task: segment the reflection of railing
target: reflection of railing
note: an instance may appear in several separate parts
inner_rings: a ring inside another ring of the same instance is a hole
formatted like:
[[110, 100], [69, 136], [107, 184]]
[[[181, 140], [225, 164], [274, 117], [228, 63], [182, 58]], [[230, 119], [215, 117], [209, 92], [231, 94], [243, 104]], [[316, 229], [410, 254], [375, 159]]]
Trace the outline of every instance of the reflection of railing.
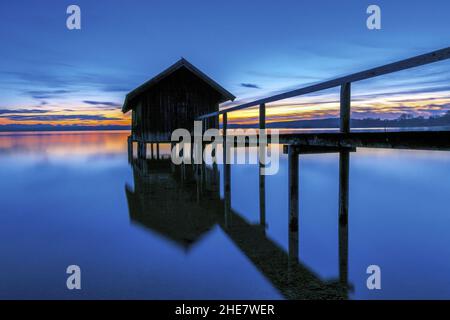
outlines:
[[303, 95], [336, 87], [340, 87], [340, 130], [343, 134], [350, 132], [351, 95], [351, 83], [376, 77], [440, 61], [445, 60], [450, 58], [450, 47], [396, 62], [360, 72], [341, 77], [331, 80], [276, 95], [246, 103], [240, 105], [203, 115], [197, 119], [202, 120], [211, 117], [217, 117], [222, 114], [223, 129], [225, 134], [227, 127], [227, 113], [244, 109], [252, 107], [259, 106], [259, 128], [262, 129], [266, 128], [265, 122], [266, 104], [285, 99]]

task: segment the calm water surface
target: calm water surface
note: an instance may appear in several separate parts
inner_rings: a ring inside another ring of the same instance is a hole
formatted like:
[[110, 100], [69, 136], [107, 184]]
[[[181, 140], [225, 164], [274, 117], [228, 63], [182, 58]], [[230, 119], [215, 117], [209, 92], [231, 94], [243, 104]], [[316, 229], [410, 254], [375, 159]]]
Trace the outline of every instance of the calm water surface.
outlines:
[[[261, 236], [256, 230], [260, 220], [258, 165], [240, 165], [231, 167], [231, 204], [235, 223], [241, 224], [242, 230], [227, 231], [219, 215], [221, 200], [214, 200], [210, 209], [204, 207], [195, 213], [196, 202], [189, 197], [195, 193], [195, 186], [177, 187], [167, 173], [142, 176], [129, 165], [126, 144], [127, 132], [65, 132], [67, 133], [0, 134], [0, 188], [1, 200], [0, 223], [0, 298], [64, 298], [225, 299], [285, 299], [293, 296], [302, 284], [289, 291], [280, 280], [284, 271], [283, 261], [289, 250], [287, 157], [282, 155], [279, 174], [266, 177], [266, 225], [264, 241], [251, 241]], [[349, 208], [348, 219], [348, 299], [434, 298], [450, 298], [450, 153], [442, 151], [422, 151], [359, 149], [350, 156]], [[334, 284], [339, 278], [338, 190], [339, 186], [339, 154], [318, 154], [299, 156], [299, 262], [292, 270], [324, 284]], [[82, 272], [82, 291], [66, 290], [66, 267], [72, 264], [80, 265]], [[382, 268], [382, 290], [372, 292], [366, 288], [366, 268], [373, 263]], [[274, 252], [273, 261], [263, 260], [257, 254], [261, 247]], [[223, 178], [223, 168], [219, 167], [221, 182]], [[223, 186], [218, 192], [223, 197]]]

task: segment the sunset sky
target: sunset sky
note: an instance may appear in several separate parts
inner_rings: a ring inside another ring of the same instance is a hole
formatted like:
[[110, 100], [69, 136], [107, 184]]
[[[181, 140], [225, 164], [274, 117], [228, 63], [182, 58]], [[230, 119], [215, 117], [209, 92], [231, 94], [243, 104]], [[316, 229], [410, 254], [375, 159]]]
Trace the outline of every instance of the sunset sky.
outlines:
[[[221, 107], [234, 105], [442, 48], [450, 46], [450, 2], [446, 0], [414, 1], [407, 0], [288, 1], [199, 1], [120, 0], [32, 1], [0, 2], [0, 126], [10, 124], [93, 125], [129, 125], [129, 115], [123, 115], [120, 110], [126, 93], [158, 73], [183, 56], [236, 96], [236, 102]], [[423, 116], [440, 115], [450, 110], [450, 62], [440, 62], [434, 64], [358, 83], [352, 87], [353, 118], [379, 117], [395, 118], [404, 113]], [[270, 121], [335, 117], [338, 113], [338, 88], [315, 94], [271, 104], [267, 113]], [[382, 12], [382, 30], [373, 31], [366, 29], [366, 8], [371, 4], [380, 5]], [[66, 9], [71, 3], [81, 6], [81, 30], [67, 30], [66, 25]], [[244, 123], [256, 120], [257, 110], [250, 110], [230, 114], [231, 121]]]

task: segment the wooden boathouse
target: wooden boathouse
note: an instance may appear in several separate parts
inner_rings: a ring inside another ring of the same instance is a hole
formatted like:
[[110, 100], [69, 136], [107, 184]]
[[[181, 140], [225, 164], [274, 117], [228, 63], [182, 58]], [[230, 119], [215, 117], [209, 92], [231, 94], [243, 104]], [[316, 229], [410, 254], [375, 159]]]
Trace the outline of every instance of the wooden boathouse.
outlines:
[[[123, 114], [132, 111], [131, 135], [129, 139], [129, 149], [134, 141], [138, 143], [138, 154], [145, 156], [147, 143], [151, 143], [153, 152], [153, 143], [157, 143], [157, 150], [160, 142], [170, 142], [172, 133], [175, 129], [184, 128], [193, 133], [194, 121], [201, 115], [219, 111], [219, 104], [236, 98], [233, 95], [182, 57], [180, 60], [134, 90], [127, 94], [122, 109]], [[205, 128], [219, 128], [218, 118], [211, 118], [203, 124]]]

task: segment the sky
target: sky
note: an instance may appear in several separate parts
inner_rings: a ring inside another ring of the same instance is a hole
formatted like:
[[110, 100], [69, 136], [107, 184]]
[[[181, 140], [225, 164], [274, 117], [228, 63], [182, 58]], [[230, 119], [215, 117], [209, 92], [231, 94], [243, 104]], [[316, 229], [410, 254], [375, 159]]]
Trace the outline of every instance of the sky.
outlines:
[[[12, 2], [0, 1], [0, 126], [9, 124], [90, 125], [129, 125], [129, 114], [123, 115], [120, 110], [126, 93], [184, 57], [237, 97], [233, 104], [225, 103], [223, 108], [271, 95], [450, 46], [450, 0], [409, 1], [376, 0], [254, 1], [229, 1], [114, 0], [30, 1], [17, 0]], [[450, 110], [450, 62], [441, 62], [357, 83], [352, 86], [352, 118], [396, 118], [402, 114], [429, 116], [442, 114]], [[267, 113], [268, 121], [286, 121], [338, 116], [338, 88], [270, 104]], [[81, 30], [70, 30], [66, 28], [67, 6], [75, 4], [81, 8]], [[370, 30], [366, 27], [367, 7], [376, 3], [381, 9], [381, 30]], [[257, 109], [250, 109], [228, 115], [231, 122], [249, 123], [257, 120]]]

